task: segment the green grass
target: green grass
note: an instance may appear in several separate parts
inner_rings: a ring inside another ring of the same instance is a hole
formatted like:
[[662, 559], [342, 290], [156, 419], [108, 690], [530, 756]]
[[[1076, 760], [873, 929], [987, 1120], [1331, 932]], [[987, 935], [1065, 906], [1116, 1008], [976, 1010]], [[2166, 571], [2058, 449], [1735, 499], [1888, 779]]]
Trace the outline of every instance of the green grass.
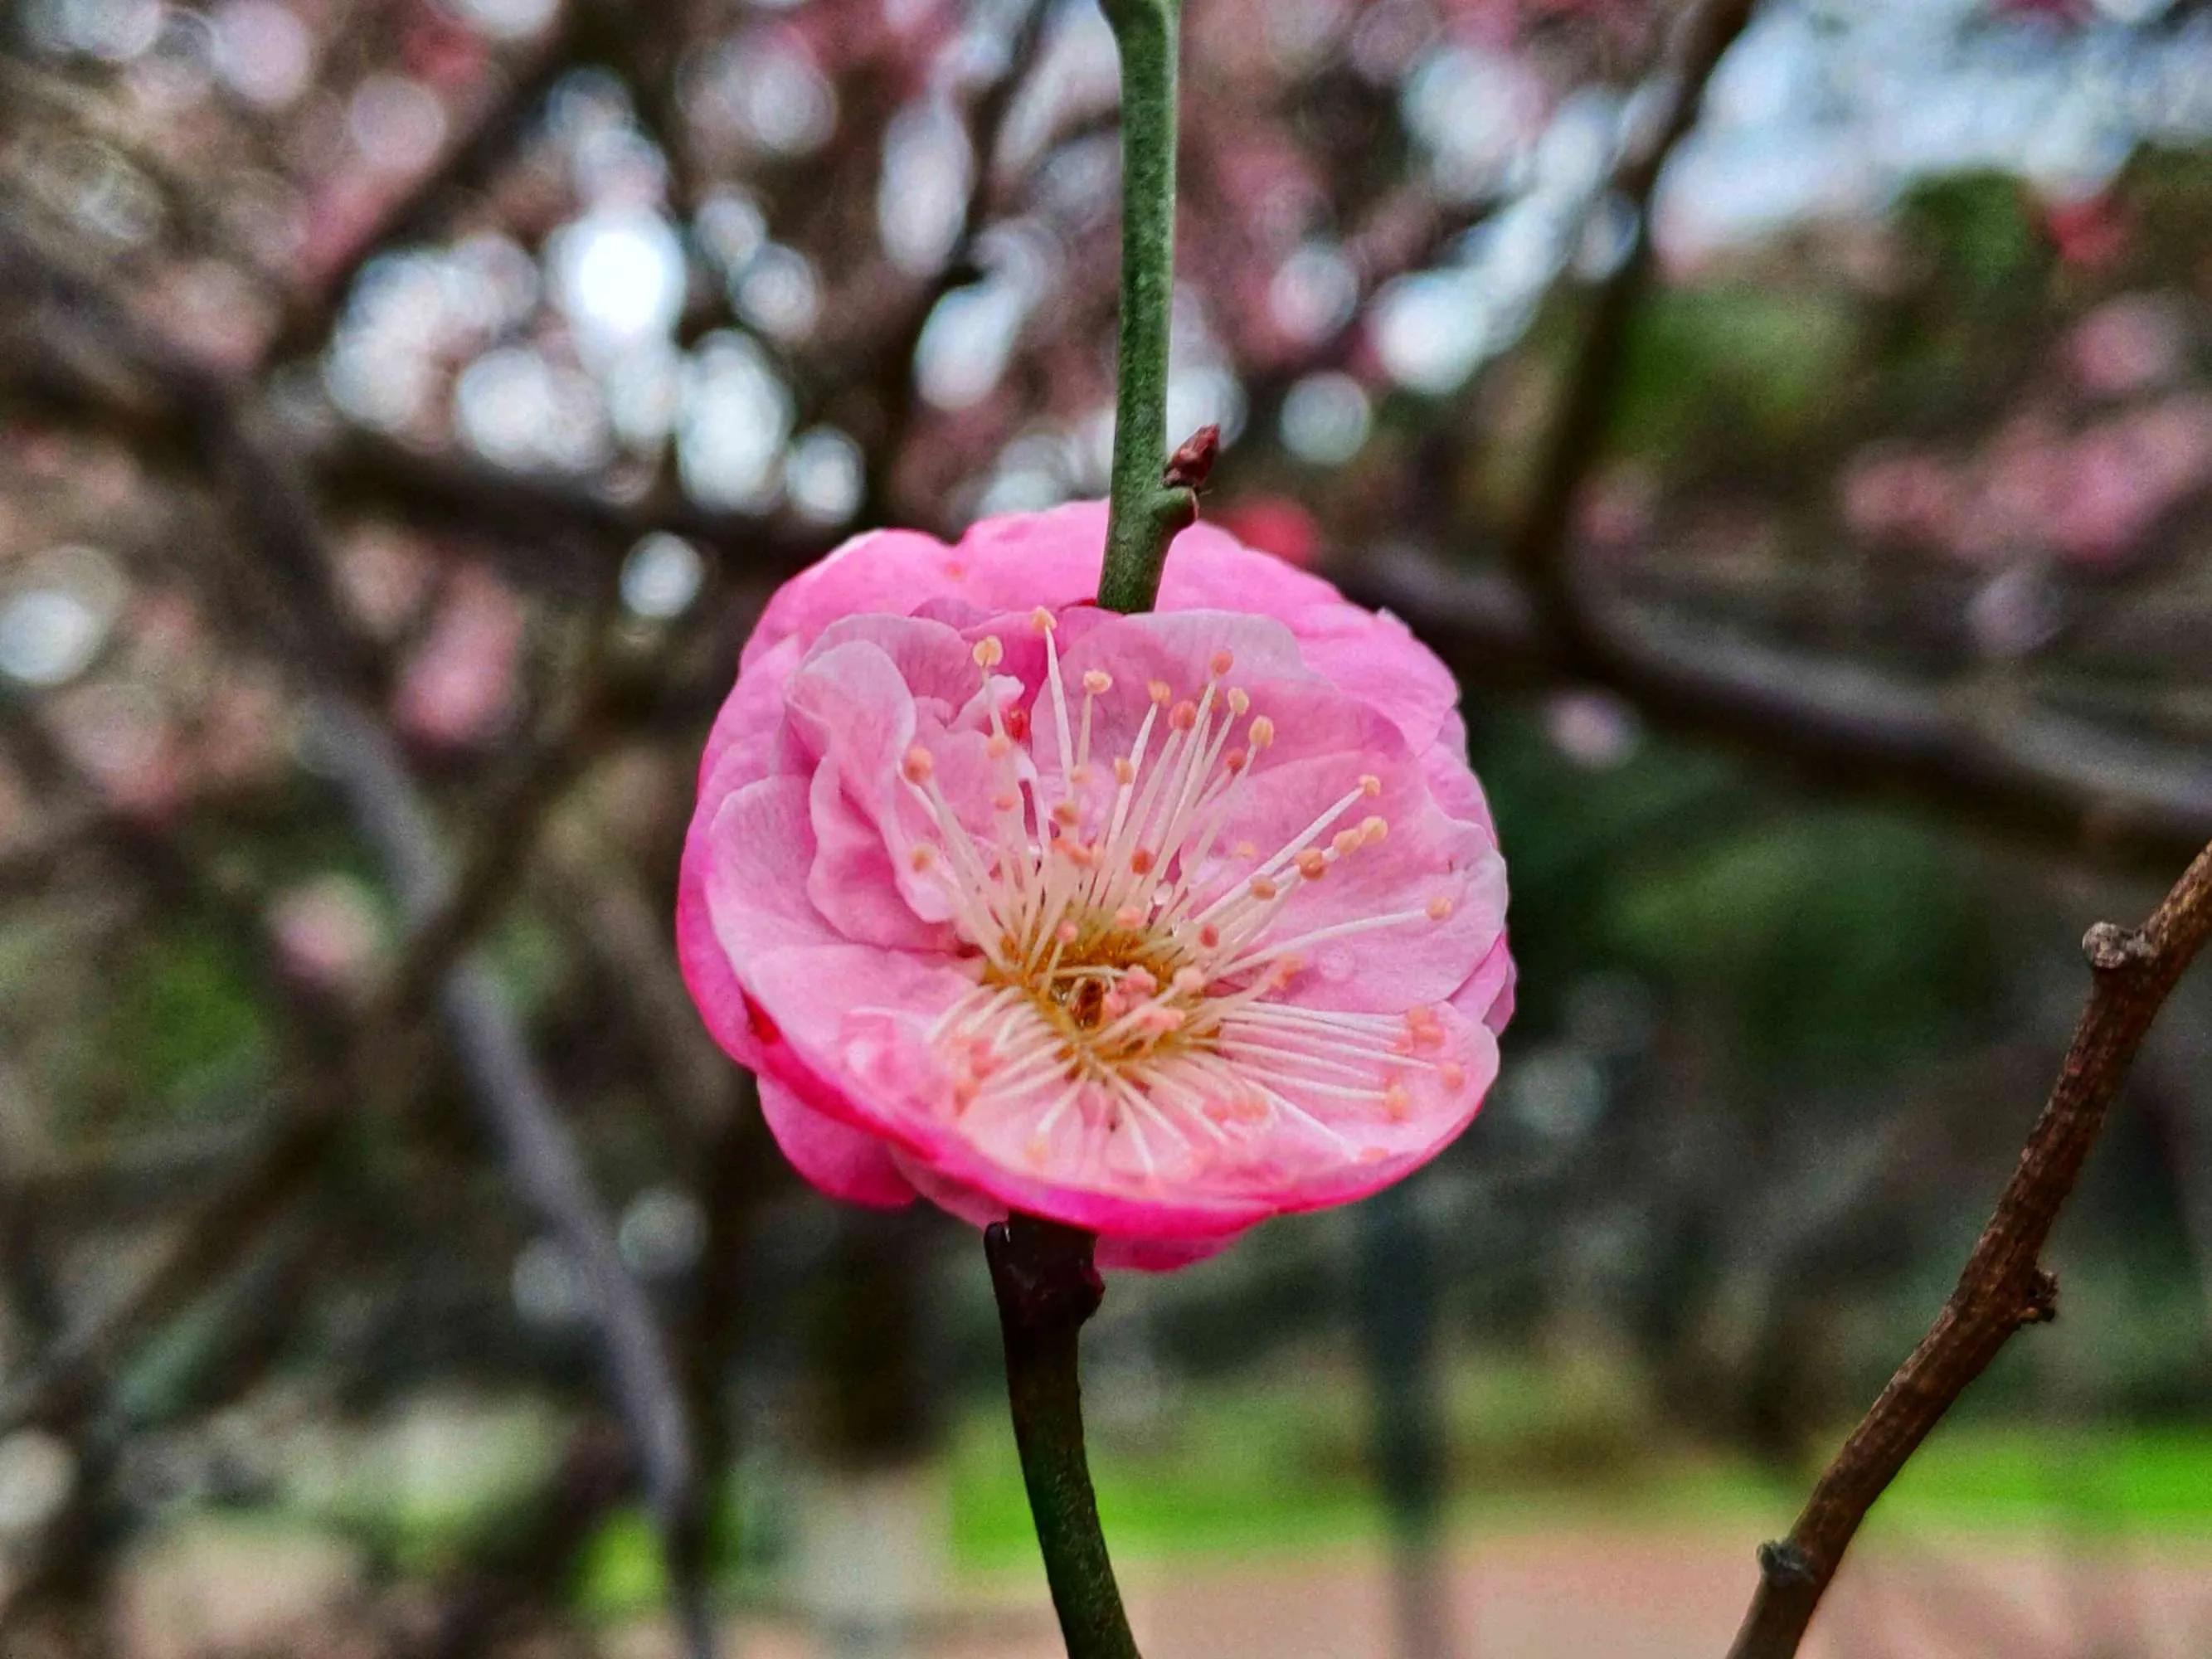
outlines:
[[[1197, 1560], [1316, 1553], [1378, 1537], [1384, 1520], [1364, 1472], [1364, 1399], [1355, 1376], [1322, 1365], [1267, 1379], [1178, 1389], [1169, 1408], [1134, 1424], [1093, 1407], [1091, 1459], [1103, 1516], [1117, 1559]], [[1454, 1459], [1450, 1525], [1461, 1534], [1663, 1529], [1729, 1540], [1744, 1547], [1785, 1530], [1810, 1483], [1810, 1471], [1784, 1479], [1741, 1460], [1668, 1443], [1621, 1376], [1589, 1362], [1540, 1369], [1518, 1362], [1462, 1369], [1447, 1406]], [[2010, 1536], [2059, 1530], [2082, 1542], [2131, 1538], [2212, 1541], [2212, 1421], [2195, 1427], [2094, 1426], [2059, 1430], [2030, 1421], [1978, 1416], [1939, 1430], [1874, 1514], [1869, 1542], [1930, 1534]], [[945, 1470], [955, 1561], [964, 1571], [988, 1575], [1035, 1571], [1036, 1549], [1010, 1433], [999, 1407], [980, 1403], [962, 1416], [949, 1437]], [[642, 1519], [628, 1514], [604, 1528], [579, 1578], [580, 1600], [603, 1614], [650, 1606], [660, 1582], [656, 1549]]]
[[2119, 1536], [2146, 1532], [2165, 1536], [2212, 1537], [2212, 1426], [2050, 1429], [1990, 1421], [1959, 1427], [1930, 1441], [1885, 1498], [1880, 1517], [1887, 1525], [1979, 1530], [2062, 1525], [2078, 1534]]
[[[1103, 1516], [1117, 1559], [1201, 1560], [1316, 1552], [1376, 1539], [1383, 1519], [1356, 1465], [1336, 1467], [1336, 1448], [1287, 1389], [1202, 1398], [1176, 1432], [1143, 1452], [1100, 1447], [1092, 1459]], [[2148, 1538], [2212, 1541], [2212, 1424], [2197, 1429], [2106, 1427], [2052, 1431], [2039, 1426], [1986, 1420], [1944, 1430], [1923, 1449], [1869, 1522], [1869, 1542], [1930, 1533], [2003, 1537], [2062, 1529], [2081, 1542]], [[1451, 1527], [1462, 1535], [1589, 1530], [1686, 1529], [1750, 1544], [1785, 1530], [1808, 1481], [1779, 1481], [1747, 1464], [1716, 1456], [1679, 1454], [1601, 1473], [1523, 1474], [1487, 1487], [1463, 1480], [1451, 1506]], [[965, 1571], [988, 1575], [1035, 1571], [1036, 1548], [1009, 1434], [995, 1413], [975, 1412], [954, 1433], [946, 1468], [955, 1559]], [[641, 1513], [627, 1510], [602, 1528], [577, 1577], [578, 1601], [600, 1617], [640, 1612], [659, 1601], [663, 1583], [657, 1547]]]
[[[1102, 1514], [1118, 1553], [1178, 1556], [1290, 1551], [1375, 1535], [1382, 1519], [1352, 1446], [1288, 1392], [1199, 1400], [1161, 1443], [1139, 1451], [1100, 1443], [1092, 1455]], [[2054, 1430], [2040, 1425], [1984, 1419], [1948, 1427], [1926, 1445], [1875, 1513], [1872, 1535], [1930, 1531], [2002, 1533], [2061, 1528], [2077, 1536], [2212, 1538], [2212, 1423], [2197, 1427], [2101, 1426]], [[1468, 1448], [1463, 1400], [1455, 1403], [1455, 1528], [1492, 1533], [1577, 1528], [1705, 1528], [1761, 1538], [1785, 1529], [1811, 1478], [1781, 1479], [1744, 1461], [1691, 1449], [1607, 1459], [1595, 1429], [1577, 1422], [1572, 1393], [1555, 1382], [1544, 1409], [1520, 1399], [1518, 1420], [1490, 1419], [1514, 1438]], [[951, 1449], [951, 1505], [957, 1559], [971, 1568], [993, 1571], [1035, 1559], [1012, 1440], [994, 1417], [966, 1422]]]

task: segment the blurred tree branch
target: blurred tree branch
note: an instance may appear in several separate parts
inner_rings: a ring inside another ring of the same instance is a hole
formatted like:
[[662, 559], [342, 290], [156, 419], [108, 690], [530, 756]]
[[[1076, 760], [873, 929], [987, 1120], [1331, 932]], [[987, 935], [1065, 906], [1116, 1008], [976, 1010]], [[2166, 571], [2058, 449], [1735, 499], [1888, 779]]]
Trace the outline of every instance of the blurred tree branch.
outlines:
[[1396, 611], [1471, 684], [1516, 678], [1541, 684], [1587, 683], [1616, 692], [1656, 724], [1692, 735], [1719, 738], [1820, 781], [1927, 799], [1967, 815], [2127, 862], [2170, 866], [2212, 836], [2212, 757], [2012, 701], [1921, 684], [1856, 661], [1774, 646], [1683, 620], [1607, 592], [1576, 553], [1574, 508], [1599, 458], [1620, 386], [1630, 325], [1653, 280], [1650, 207], [1668, 158], [1695, 124], [1711, 73], [1749, 19], [1752, 0], [1693, 0], [1677, 15], [1655, 81], [1655, 105], [1617, 162], [1609, 192], [1632, 216], [1630, 245], [1589, 302], [1569, 369], [1540, 447], [1534, 491], [1504, 550], [1505, 575], [1459, 570], [1417, 556], [1390, 555], [1338, 573], [1356, 596]]
[[1541, 445], [1534, 494], [1506, 550], [1506, 564], [1522, 580], [1547, 629], [1572, 655], [1601, 659], [1608, 648], [1606, 636], [1589, 625], [1569, 552], [1574, 507], [1601, 450], [1625, 365], [1630, 325], [1649, 288], [1653, 272], [1652, 206], [1668, 157], [1696, 124], [1712, 73], [1749, 20], [1754, 0], [1690, 0], [1675, 15], [1660, 64], [1651, 81], [1655, 100], [1617, 161], [1607, 194], [1629, 216], [1629, 243], [1587, 305], [1565, 381]]
[[1523, 589], [1490, 574], [1451, 572], [1426, 559], [1399, 556], [1342, 574], [1353, 592], [1396, 611], [1470, 681], [1594, 684], [1615, 691], [1658, 726], [1687, 734], [1721, 738], [1798, 775], [1854, 790], [1928, 800], [1964, 816], [2131, 866], [2172, 860], [2212, 834], [2212, 757], [2014, 700], [1957, 693], [1847, 659], [1773, 647], [1577, 591], [1577, 636], [1605, 640], [1596, 656], [1545, 631]]
[[1787, 1539], [1761, 1547], [1759, 1585], [1729, 1659], [1790, 1659], [1865, 1515], [1945, 1413], [2018, 1329], [2056, 1317], [2057, 1283], [2039, 1259], [2104, 1124], [2130, 1066], [2162, 1005], [2212, 932], [2212, 846], [2207, 846], [2138, 930], [2099, 922], [2082, 945], [2094, 975], [2090, 995], [2055, 1085], [1990, 1218], [1941, 1314], [1824, 1472]]
[[455, 134], [434, 161], [384, 204], [370, 222], [319, 268], [307, 272], [263, 356], [270, 363], [321, 347], [360, 270], [378, 255], [399, 244], [429, 235], [456, 192], [482, 185], [512, 154], [538, 107], [557, 81], [604, 46], [619, 8], [615, 0], [562, 0], [554, 22], [517, 64], [495, 66], [487, 72]]
[[[18, 236], [0, 243], [0, 264], [100, 336], [106, 351], [193, 434], [236, 519], [253, 564], [232, 573], [244, 617], [286, 645], [325, 764], [358, 831], [381, 863], [424, 949], [457, 951], [461, 932], [441, 920], [451, 905], [463, 921], [489, 914], [489, 903], [456, 875], [431, 812], [392, 741], [357, 689], [372, 679], [368, 653], [345, 621], [313, 499], [289, 458], [268, 441], [231, 386], [148, 335], [98, 283]], [[702, 1501], [684, 1395], [649, 1307], [620, 1260], [612, 1230], [538, 1073], [505, 993], [480, 957], [468, 953], [439, 975], [435, 1000], [452, 1048], [515, 1186], [581, 1273], [608, 1363], [612, 1389], [633, 1440], [668, 1561], [672, 1598], [689, 1652], [701, 1659], [714, 1650], [703, 1581]], [[253, 1170], [241, 1226], [210, 1213], [128, 1307], [134, 1322], [223, 1267], [244, 1236], [295, 1189], [300, 1169], [319, 1157], [341, 1102], [319, 1097]], [[392, 1057], [381, 1040], [351, 1051], [363, 1068], [390, 1066]], [[484, 855], [504, 875], [515, 867], [509, 847], [495, 844]], [[418, 976], [403, 966], [394, 983], [408, 988]], [[79, 1379], [90, 1369], [81, 1357], [64, 1373]], [[275, 577], [276, 597], [257, 578]]]
[[919, 398], [915, 362], [924, 331], [946, 293], [976, 277], [975, 251], [997, 196], [996, 170], [1007, 118], [1036, 62], [1053, 9], [1049, 0], [1023, 0], [1002, 66], [974, 97], [968, 115], [969, 147], [974, 159], [974, 175], [951, 246], [935, 276], [914, 295], [884, 333], [873, 358], [872, 376], [880, 388], [884, 431], [872, 448], [860, 515], [864, 520], [895, 521], [893, 481], [898, 454], [915, 420]]

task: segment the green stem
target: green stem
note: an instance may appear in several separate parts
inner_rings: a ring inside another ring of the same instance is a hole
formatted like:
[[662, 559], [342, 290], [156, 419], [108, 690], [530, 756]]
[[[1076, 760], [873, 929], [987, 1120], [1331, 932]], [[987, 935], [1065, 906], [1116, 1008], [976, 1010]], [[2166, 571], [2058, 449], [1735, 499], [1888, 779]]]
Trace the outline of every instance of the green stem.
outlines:
[[1126, 1618], [1101, 1528], [1085, 1452], [1078, 1373], [1078, 1333], [1102, 1300], [1104, 1287], [1093, 1262], [1092, 1235], [1018, 1212], [986, 1231], [986, 1249], [1000, 1317], [1014, 1431], [1027, 1493], [1068, 1659], [1140, 1659]]
[[1148, 610], [1154, 602], [1169, 541], [1196, 514], [1192, 491], [1164, 484], [1175, 217], [1177, 51], [1181, 0], [1100, 0], [1116, 40], [1121, 65], [1123, 224], [1119, 312], [1116, 413], [1106, 550], [1098, 595], [1102, 607], [1124, 612]]

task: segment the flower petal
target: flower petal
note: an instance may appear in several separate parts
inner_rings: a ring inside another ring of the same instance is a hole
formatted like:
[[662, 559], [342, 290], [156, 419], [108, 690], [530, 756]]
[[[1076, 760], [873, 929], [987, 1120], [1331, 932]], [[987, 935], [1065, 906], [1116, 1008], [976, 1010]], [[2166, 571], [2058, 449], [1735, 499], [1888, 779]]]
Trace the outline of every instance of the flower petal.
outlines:
[[781, 1150], [804, 1178], [830, 1197], [875, 1207], [896, 1208], [913, 1201], [917, 1191], [902, 1176], [890, 1147], [878, 1137], [853, 1127], [807, 1105], [794, 1090], [765, 1076], [757, 1084], [762, 1115]]

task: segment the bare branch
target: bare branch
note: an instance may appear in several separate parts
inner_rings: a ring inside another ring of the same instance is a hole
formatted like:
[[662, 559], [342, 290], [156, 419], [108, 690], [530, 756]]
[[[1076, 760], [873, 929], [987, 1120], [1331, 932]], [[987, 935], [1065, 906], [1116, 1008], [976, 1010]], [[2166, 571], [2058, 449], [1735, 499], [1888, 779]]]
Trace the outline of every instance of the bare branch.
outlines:
[[1929, 1332], [1903, 1364], [1820, 1478], [1787, 1538], [1761, 1548], [1759, 1585], [1729, 1659], [1787, 1659], [1796, 1652], [1808, 1623], [1865, 1515], [1948, 1410], [2018, 1329], [2056, 1317], [2057, 1285], [2039, 1259], [2146, 1032], [2181, 975], [2212, 933], [2212, 846], [2208, 846], [2138, 931], [2100, 922], [2082, 941], [2094, 976], [2090, 995], [2056, 1083], [1954, 1292]]
[[793, 573], [830, 550], [839, 534], [781, 517], [702, 507], [670, 489], [635, 500], [617, 499], [580, 480], [506, 471], [458, 455], [433, 453], [373, 433], [349, 428], [312, 447], [304, 459], [319, 489], [333, 504], [386, 511], [410, 523], [507, 542], [558, 536], [566, 545], [535, 548], [528, 574], [533, 586], [596, 585], [608, 563], [648, 532], [668, 531], [694, 541], [733, 574], [778, 578]]

